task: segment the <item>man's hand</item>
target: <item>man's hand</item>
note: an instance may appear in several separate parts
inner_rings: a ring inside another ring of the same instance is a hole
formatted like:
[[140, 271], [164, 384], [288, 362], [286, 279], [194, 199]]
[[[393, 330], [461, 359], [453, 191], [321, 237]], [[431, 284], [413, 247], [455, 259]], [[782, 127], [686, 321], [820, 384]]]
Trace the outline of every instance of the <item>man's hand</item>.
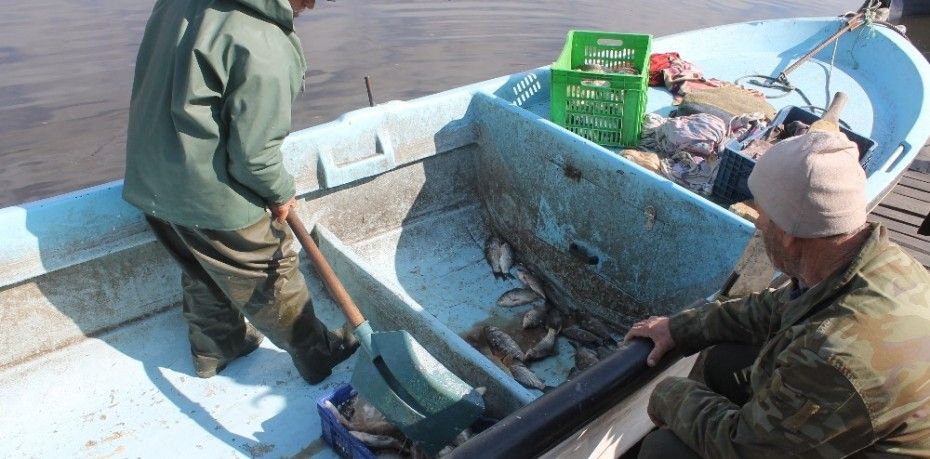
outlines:
[[647, 365], [651, 367], [655, 366], [664, 354], [675, 347], [675, 343], [671, 335], [668, 317], [657, 317], [653, 316], [643, 321], [637, 322], [630, 330], [625, 337], [624, 342], [636, 337], [650, 338], [654, 343], [654, 347], [647, 359]]
[[296, 197], [292, 197], [287, 201], [283, 203], [279, 204], [269, 204], [269, 208], [271, 212], [274, 219], [280, 223], [284, 224], [289, 213], [290, 209], [293, 209], [297, 207]]

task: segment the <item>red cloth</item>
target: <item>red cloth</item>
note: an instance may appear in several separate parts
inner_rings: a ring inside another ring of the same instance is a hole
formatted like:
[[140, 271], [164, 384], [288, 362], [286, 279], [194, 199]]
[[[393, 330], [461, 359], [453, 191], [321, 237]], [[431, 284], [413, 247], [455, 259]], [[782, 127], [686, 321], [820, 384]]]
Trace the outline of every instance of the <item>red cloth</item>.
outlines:
[[672, 61], [675, 60], [680, 59], [680, 55], [676, 52], [671, 52], [667, 53], [655, 53], [650, 56], [649, 79], [649, 86], [664, 86], [665, 84], [664, 77], [662, 72], [670, 67]]

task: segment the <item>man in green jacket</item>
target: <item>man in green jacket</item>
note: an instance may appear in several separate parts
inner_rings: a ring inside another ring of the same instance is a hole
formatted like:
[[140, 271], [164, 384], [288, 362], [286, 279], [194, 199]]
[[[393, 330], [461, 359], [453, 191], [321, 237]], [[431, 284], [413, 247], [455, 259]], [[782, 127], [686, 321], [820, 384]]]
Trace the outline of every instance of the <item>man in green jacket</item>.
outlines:
[[158, 0], [147, 24], [137, 60], [129, 117], [124, 198], [143, 211], [157, 238], [182, 267], [183, 311], [188, 324], [195, 371], [199, 377], [212, 377], [234, 359], [256, 349], [265, 335], [290, 354], [301, 376], [314, 385], [330, 375], [332, 367], [352, 354], [358, 344], [344, 328], [332, 333], [317, 319], [293, 244], [293, 235], [284, 223], [289, 210], [296, 206], [294, 180], [284, 168], [280, 147], [291, 126], [291, 104], [302, 87], [306, 64], [300, 42], [294, 31], [294, 16], [302, 10], [314, 7], [314, 0]]
[[773, 265], [793, 279], [787, 285], [729, 301], [717, 301], [667, 317], [653, 317], [634, 325], [627, 337], [648, 337], [656, 344], [646, 363], [652, 367], [672, 347], [688, 355], [707, 348], [703, 383], [685, 378], [667, 378], [656, 385], [647, 411], [659, 429], [645, 438], [638, 457], [899, 457], [930, 456], [930, 276], [922, 266], [891, 241], [882, 225], [866, 223], [865, 175], [858, 163], [858, 148], [839, 132], [814, 132], [778, 143], [759, 160], [748, 181], [760, 212], [757, 224]]

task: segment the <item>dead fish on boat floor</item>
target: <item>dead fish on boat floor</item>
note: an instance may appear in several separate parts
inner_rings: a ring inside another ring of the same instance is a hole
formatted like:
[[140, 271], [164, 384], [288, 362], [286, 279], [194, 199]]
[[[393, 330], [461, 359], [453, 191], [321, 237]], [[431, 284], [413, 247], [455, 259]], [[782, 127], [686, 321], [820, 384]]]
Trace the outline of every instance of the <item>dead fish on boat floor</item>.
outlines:
[[514, 362], [508, 367], [515, 380], [526, 387], [544, 391], [548, 390], [549, 388], [535, 373], [523, 364], [519, 362]]
[[498, 279], [505, 278], [500, 266], [501, 245], [503, 242], [496, 235], [490, 235], [485, 242], [484, 252], [485, 258], [492, 270], [494, 277]]
[[580, 372], [594, 365], [600, 361], [596, 353], [592, 350], [580, 345], [573, 343], [575, 350], [575, 367]]
[[561, 330], [563, 323], [563, 317], [561, 311], [557, 308], [547, 301], [546, 305], [548, 306], [547, 309], [546, 326], [557, 330]]
[[526, 356], [514, 339], [504, 331], [496, 327], [488, 325], [484, 329], [485, 338], [491, 350], [500, 356], [502, 360], [506, 360], [508, 357], [513, 360], [523, 361]]
[[540, 299], [540, 297], [532, 290], [525, 288], [514, 288], [501, 295], [497, 301], [497, 305], [503, 307], [512, 307], [529, 304]]
[[591, 332], [603, 339], [614, 341], [611, 331], [601, 320], [589, 314], [582, 314], [581, 319], [579, 324], [581, 328]]
[[508, 242], [502, 241], [500, 248], [500, 252], [499, 265], [502, 273], [505, 278], [513, 279], [515, 277], [510, 272], [514, 264], [514, 257], [512, 248]]
[[604, 345], [600, 346], [596, 349], [596, 353], [599, 359], [602, 360], [608, 357], [615, 352], [618, 348], [610, 346]]
[[561, 312], [565, 316], [570, 316], [573, 311], [573, 307], [571, 306], [567, 296], [563, 291], [552, 284], [543, 284], [543, 288], [546, 300], [549, 304], [551, 309], [556, 309]]
[[401, 441], [391, 436], [370, 434], [366, 432], [351, 430], [348, 432], [354, 437], [369, 447], [376, 450], [385, 449], [400, 451], [406, 451], [407, 449]]
[[594, 351], [583, 346], [575, 344], [575, 367], [582, 371], [594, 365], [599, 362], [599, 359]]
[[324, 402], [324, 408], [332, 414], [337, 420], [341, 424], [348, 430], [359, 431], [374, 435], [384, 435], [398, 437], [402, 435], [401, 431], [387, 420], [376, 408], [365, 400], [360, 396], [357, 395], [353, 400], [343, 405], [342, 410], [338, 409], [328, 400]]
[[534, 291], [542, 298], [546, 298], [542, 282], [526, 268], [520, 265], [515, 268], [517, 278], [526, 285], [526, 287]]
[[536, 344], [525, 353], [526, 361], [539, 360], [547, 357], [553, 354], [555, 349], [555, 345], [558, 333], [555, 329], [549, 328], [546, 335]]
[[527, 311], [523, 316], [521, 324], [523, 329], [537, 328], [545, 323], [547, 319], [547, 308], [545, 304], [543, 304]]
[[513, 265], [513, 252], [511, 247], [508, 243], [497, 236], [492, 234], [487, 239], [485, 243], [484, 254], [486, 260], [490, 266], [496, 279], [514, 279], [513, 275], [509, 273]]
[[573, 325], [573, 326], [564, 328], [560, 331], [562, 335], [572, 340], [583, 344], [592, 345], [599, 345], [602, 341], [602, 339], [593, 333]]

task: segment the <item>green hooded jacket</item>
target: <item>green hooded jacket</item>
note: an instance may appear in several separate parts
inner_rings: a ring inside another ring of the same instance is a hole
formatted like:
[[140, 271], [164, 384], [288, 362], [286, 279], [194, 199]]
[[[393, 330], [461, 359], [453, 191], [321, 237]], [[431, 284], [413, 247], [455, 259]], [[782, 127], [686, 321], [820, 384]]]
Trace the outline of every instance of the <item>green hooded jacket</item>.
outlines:
[[675, 346], [688, 355], [722, 341], [761, 345], [762, 349], [750, 373], [751, 400], [740, 407], [701, 383], [686, 378], [667, 378], [658, 384], [651, 397], [648, 412], [702, 456], [715, 458], [772, 457], [837, 458], [849, 456], [860, 458], [930, 457], [930, 275], [920, 264], [890, 240], [884, 227], [873, 223], [871, 235], [851, 264], [795, 298], [791, 294], [794, 285], [767, 290], [747, 297], [686, 310], [669, 318]]
[[280, 145], [291, 127], [291, 105], [301, 88], [306, 65], [300, 43], [293, 29], [293, 13], [288, 0], [158, 0], [148, 21], [138, 55], [129, 114], [124, 199], [151, 216], [180, 225], [217, 230], [236, 230], [259, 221], [268, 203], [282, 203], [295, 195], [294, 179], [284, 170]]

